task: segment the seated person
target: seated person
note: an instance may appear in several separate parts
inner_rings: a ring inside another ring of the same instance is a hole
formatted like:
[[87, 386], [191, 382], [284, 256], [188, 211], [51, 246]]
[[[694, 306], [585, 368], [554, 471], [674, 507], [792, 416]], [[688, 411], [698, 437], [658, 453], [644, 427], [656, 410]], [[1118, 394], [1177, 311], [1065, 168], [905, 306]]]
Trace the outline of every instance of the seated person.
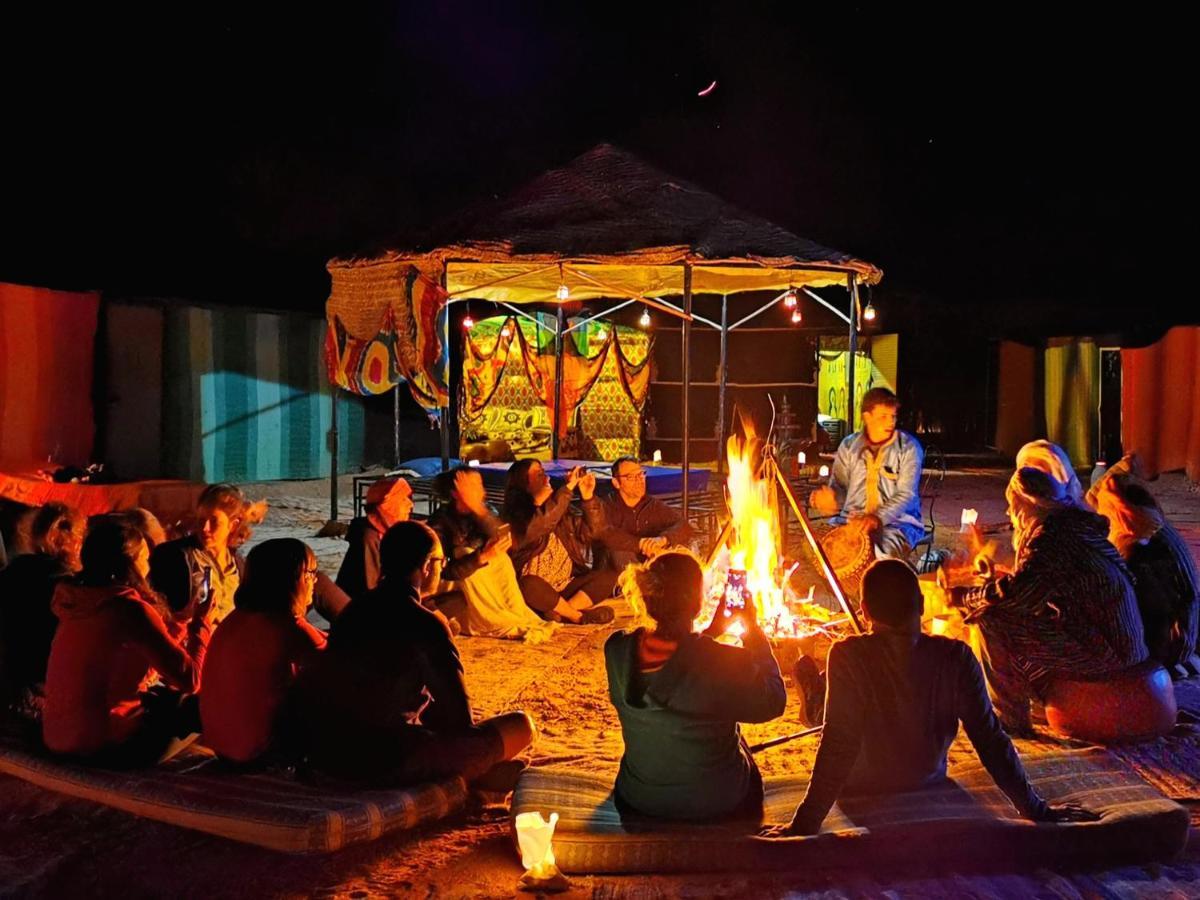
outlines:
[[680, 512], [646, 493], [646, 473], [634, 457], [624, 456], [612, 463], [612, 481], [617, 493], [603, 501], [605, 528], [598, 536], [599, 542], [607, 552], [609, 566], [619, 573], [630, 563], [646, 559], [672, 545], [686, 545], [694, 533]]
[[1109, 522], [1109, 539], [1125, 561], [1134, 577], [1134, 585], [1150, 656], [1169, 670], [1192, 660], [1197, 648], [1197, 631], [1200, 618], [1200, 585], [1195, 562], [1187, 545], [1164, 516], [1160, 506], [1137, 476], [1136, 458], [1128, 455], [1111, 468], [1105, 477], [1087, 492], [1087, 502]]
[[380, 544], [381, 580], [374, 590], [354, 599], [333, 624], [325, 652], [299, 675], [289, 705], [289, 732], [313, 770], [344, 781], [371, 786], [402, 786], [459, 775], [472, 782], [520, 753], [533, 742], [533, 724], [524, 713], [510, 713], [476, 723], [473, 719], [460, 656], [444, 620], [422, 605], [422, 597], [435, 593], [445, 559], [436, 535], [425, 523], [403, 522], [391, 527]]
[[[617, 805], [647, 815], [679, 820], [708, 821], [729, 817], [760, 817], [763, 797], [761, 775], [740, 733], [738, 722], [767, 722], [781, 715], [787, 702], [784, 683], [768, 639], [759, 627], [752, 602], [728, 618], [723, 602], [705, 634], [693, 634], [693, 622], [702, 609], [703, 573], [698, 560], [687, 550], [668, 550], [644, 564], [633, 565], [621, 576], [624, 595], [653, 621], [654, 627], [611, 635], [604, 648], [610, 697], [620, 719], [625, 748], [615, 786]], [[735, 619], [744, 626], [743, 647], [719, 644], [715, 639]]]
[[898, 401], [894, 393], [885, 388], [873, 388], [864, 395], [862, 402], [863, 431], [849, 435], [840, 443], [831, 469], [829, 485], [813, 493], [811, 503], [821, 514], [832, 516], [834, 525], [853, 523], [870, 530], [877, 557], [906, 557], [925, 534], [918, 488], [925, 454], [917, 438], [896, 427]]
[[963, 609], [965, 621], [978, 624], [983, 642], [985, 675], [996, 711], [1010, 734], [1031, 732], [1031, 700], [1045, 701], [1050, 685], [1057, 679], [1100, 682], [1139, 665], [1149, 658], [1130, 572], [1108, 538], [1108, 523], [1103, 518], [1072, 503], [1065, 486], [1036, 468], [1023, 468], [1014, 473], [1006, 492], [1016, 551], [1015, 570], [975, 587], [954, 586], [951, 601]]
[[[453, 584], [453, 590], [433, 597], [439, 610], [458, 619], [464, 634], [505, 638], [523, 637], [531, 633], [544, 634], [554, 627], [544, 621], [525, 603], [508, 550], [512, 546], [509, 529], [502, 525], [487, 506], [482, 478], [479, 471], [466, 465], [438, 476], [437, 487], [443, 503], [428, 522], [438, 536], [447, 558], [442, 579]], [[564, 614], [578, 616], [576, 609], [565, 607]]]
[[[614, 618], [613, 609], [594, 605], [612, 596], [618, 574], [609, 568], [591, 569], [588, 556], [592, 539], [604, 529], [603, 510], [594, 495], [596, 477], [579, 467], [572, 470], [561, 487], [555, 491], [538, 460], [524, 459], [513, 464], [508, 471], [502, 519], [511, 526], [513, 544], [510, 553], [526, 603], [543, 617], [575, 624], [607, 623]], [[578, 485], [584, 514], [580, 516], [570, 512], [570, 500]]]
[[[46, 747], [56, 753], [80, 757], [97, 764], [119, 766], [147, 765], [157, 761], [173, 740], [198, 731], [199, 719], [193, 694], [199, 689], [201, 667], [211, 628], [210, 608], [191, 621], [189, 645], [200, 648], [194, 655], [170, 635], [146, 580], [149, 569], [149, 551], [139, 531], [124, 522], [103, 520], [92, 526], [82, 546], [82, 569], [77, 578], [61, 583], [54, 594], [53, 609], [59, 620], [47, 666], [42, 731]], [[155, 674], [166, 686], [147, 688]]]
[[1024, 444], [1017, 454], [1014, 469], [1018, 470], [1028, 467], [1041, 471], [1063, 486], [1065, 494], [1070, 502], [1080, 507], [1084, 506], [1084, 497], [1082, 487], [1068, 454], [1062, 447], [1047, 440], [1037, 440]]
[[1098, 817], [1077, 807], [1049, 806], [1030, 785], [1013, 744], [1002, 728], [989, 702], [980, 665], [965, 642], [921, 634], [923, 599], [916, 576], [902, 560], [880, 560], [868, 568], [862, 583], [862, 608], [871, 632], [837, 641], [830, 650], [827, 670], [828, 682], [823, 731], [807, 792], [788, 825], [769, 830], [772, 836], [817, 834], [832, 805], [843, 795], [903, 792], [932, 786], [946, 779], [948, 751], [961, 723], [984, 767], [1024, 817], [1040, 821], [1092, 820]]
[[240, 764], [257, 760], [273, 748], [278, 715], [297, 673], [316, 659], [327, 639], [303, 618], [311, 602], [318, 569], [312, 550], [300, 539], [270, 539], [258, 545], [249, 553], [243, 578], [235, 595], [235, 608], [214, 635], [205, 658], [200, 706], [204, 743], [223, 758]]
[[206, 487], [197, 501], [198, 528], [186, 537], [160, 544], [151, 553], [151, 585], [164, 598], [173, 621], [181, 626], [193, 619], [201, 607], [213, 625], [219, 624], [233, 609], [233, 599], [239, 583], [239, 571], [236, 558], [229, 545], [230, 535], [240, 528], [246, 503], [241, 490], [232, 484], [218, 483]]
[[385, 478], [372, 483], [365, 498], [365, 515], [351, 520], [346, 537], [348, 547], [335, 580], [337, 586], [353, 600], [376, 588], [380, 575], [380, 546], [383, 535], [394, 525], [408, 520], [413, 508], [411, 487], [404, 478]]
[[166, 532], [159, 520], [150, 510], [138, 507], [105, 514], [110, 517], [127, 523], [136, 528], [142, 534], [152, 554], [158, 545], [165, 543], [167, 539]]
[[22, 718], [35, 721], [40, 717], [47, 663], [58, 620], [50, 608], [57, 584], [79, 571], [84, 519], [73, 509], [56, 501], [42, 507], [33, 514], [30, 536], [34, 552], [17, 556], [0, 573], [0, 710], [10, 709]]

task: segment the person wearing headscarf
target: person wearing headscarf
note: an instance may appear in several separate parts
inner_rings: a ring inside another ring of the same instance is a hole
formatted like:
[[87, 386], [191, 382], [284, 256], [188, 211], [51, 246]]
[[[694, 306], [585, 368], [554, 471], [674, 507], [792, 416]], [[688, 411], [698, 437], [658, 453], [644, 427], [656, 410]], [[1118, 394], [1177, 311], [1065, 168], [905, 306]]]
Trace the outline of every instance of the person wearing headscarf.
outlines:
[[952, 592], [953, 602], [962, 607], [965, 620], [979, 625], [983, 641], [985, 675], [996, 711], [1009, 732], [1028, 733], [1031, 729], [1030, 701], [1044, 698], [1054, 680], [1103, 681], [1145, 661], [1149, 656], [1129, 569], [1108, 539], [1108, 523], [1101, 517], [1073, 502], [1068, 485], [1038, 468], [1024, 467], [1014, 472], [1006, 492], [1016, 551], [1015, 569], [974, 587], [957, 587]]
[[380, 578], [380, 544], [383, 536], [392, 525], [408, 520], [413, 507], [411, 487], [404, 478], [385, 478], [372, 483], [365, 500], [365, 516], [354, 518], [350, 523], [346, 538], [349, 546], [335, 580], [338, 587], [353, 599], [363, 595], [375, 588]]
[[1141, 480], [1136, 455], [1126, 455], [1086, 495], [1087, 503], [1109, 522], [1108, 538], [1125, 561], [1134, 577], [1135, 589], [1150, 656], [1170, 670], [1191, 660], [1196, 653], [1198, 626], [1200, 622], [1200, 580], [1191, 552], [1178, 533], [1166, 519], [1160, 506]]
[[1080, 507], [1084, 506], [1082, 486], [1067, 453], [1061, 446], [1046, 440], [1035, 440], [1024, 445], [1017, 453], [1015, 464], [1016, 471], [1026, 468], [1037, 469], [1050, 477], [1063, 486], [1065, 495], [1069, 502]]

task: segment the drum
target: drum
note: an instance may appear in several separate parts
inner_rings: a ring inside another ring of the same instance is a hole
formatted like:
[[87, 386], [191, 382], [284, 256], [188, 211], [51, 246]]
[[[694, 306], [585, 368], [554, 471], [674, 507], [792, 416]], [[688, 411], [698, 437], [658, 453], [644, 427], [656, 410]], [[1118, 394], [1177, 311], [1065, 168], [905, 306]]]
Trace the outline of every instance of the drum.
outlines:
[[831, 529], [821, 540], [822, 547], [841, 584], [844, 593], [856, 601], [860, 599], [861, 580], [866, 570], [875, 559], [874, 548], [868, 530], [853, 524], [848, 524]]

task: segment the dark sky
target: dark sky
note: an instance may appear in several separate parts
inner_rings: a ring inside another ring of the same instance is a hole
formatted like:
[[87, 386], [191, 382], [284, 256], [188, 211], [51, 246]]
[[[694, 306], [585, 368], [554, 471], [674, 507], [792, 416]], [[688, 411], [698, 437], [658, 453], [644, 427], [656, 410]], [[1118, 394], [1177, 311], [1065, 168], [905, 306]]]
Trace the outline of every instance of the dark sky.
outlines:
[[[113, 3], [83, 19], [58, 7], [5, 23], [0, 35], [0, 81], [4, 105], [0, 279], [318, 309], [325, 296], [323, 261], [515, 185], [606, 140], [807, 236], [881, 264], [887, 286], [959, 303], [1057, 304], [1109, 314], [1135, 301], [1166, 318], [1195, 318], [1194, 305], [1175, 300], [1182, 215], [1195, 198], [1187, 120], [1195, 104], [1181, 22], [1056, 13], [1008, 5], [958, 12], [819, 10], [810, 5], [557, 3], [410, 3], [257, 11], [220, 3], [129, 11]], [[719, 85], [707, 98], [696, 95], [715, 78]]]

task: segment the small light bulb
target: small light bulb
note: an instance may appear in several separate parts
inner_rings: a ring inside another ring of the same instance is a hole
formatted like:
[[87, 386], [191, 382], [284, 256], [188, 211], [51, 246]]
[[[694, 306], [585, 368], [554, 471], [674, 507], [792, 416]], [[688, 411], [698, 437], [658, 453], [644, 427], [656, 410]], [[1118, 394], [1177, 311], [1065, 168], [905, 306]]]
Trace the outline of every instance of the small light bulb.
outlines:
[[501, 336], [504, 338], [509, 338], [512, 333], [510, 327], [506, 324], [501, 331]]
[[653, 453], [653, 462], [657, 463], [661, 463], [662, 459], [662, 450], [655, 450]]
[[798, 303], [798, 297], [794, 291], [790, 291], [785, 295], [784, 302], [785, 307], [789, 309], [795, 309]]
[[472, 317], [468, 313], [462, 321], [462, 325], [464, 329], [469, 330], [473, 328], [475, 323]]
[[829, 475], [829, 468], [826, 464], [819, 467], [819, 478], [827, 478]]
[[863, 317], [864, 321], [871, 322], [875, 320], [877, 315], [876, 311], [872, 304], [868, 303], [863, 312]]
[[802, 466], [806, 464], [806, 454], [804, 451], [800, 451], [797, 456], [798, 464]]
[[802, 313], [797, 309], [792, 312], [791, 319], [792, 324], [800, 324], [802, 321]]
[[605, 341], [608, 335], [604, 328], [600, 328], [596, 334], [596, 339], [601, 342]]
[[639, 319], [639, 323], [641, 327], [646, 328], [650, 327], [651, 323], [651, 319], [650, 315], [648, 311], [644, 311]]
[[568, 286], [564, 283], [560, 283], [557, 289], [556, 296], [558, 301], [562, 302], [568, 300], [570, 296], [570, 292]]

